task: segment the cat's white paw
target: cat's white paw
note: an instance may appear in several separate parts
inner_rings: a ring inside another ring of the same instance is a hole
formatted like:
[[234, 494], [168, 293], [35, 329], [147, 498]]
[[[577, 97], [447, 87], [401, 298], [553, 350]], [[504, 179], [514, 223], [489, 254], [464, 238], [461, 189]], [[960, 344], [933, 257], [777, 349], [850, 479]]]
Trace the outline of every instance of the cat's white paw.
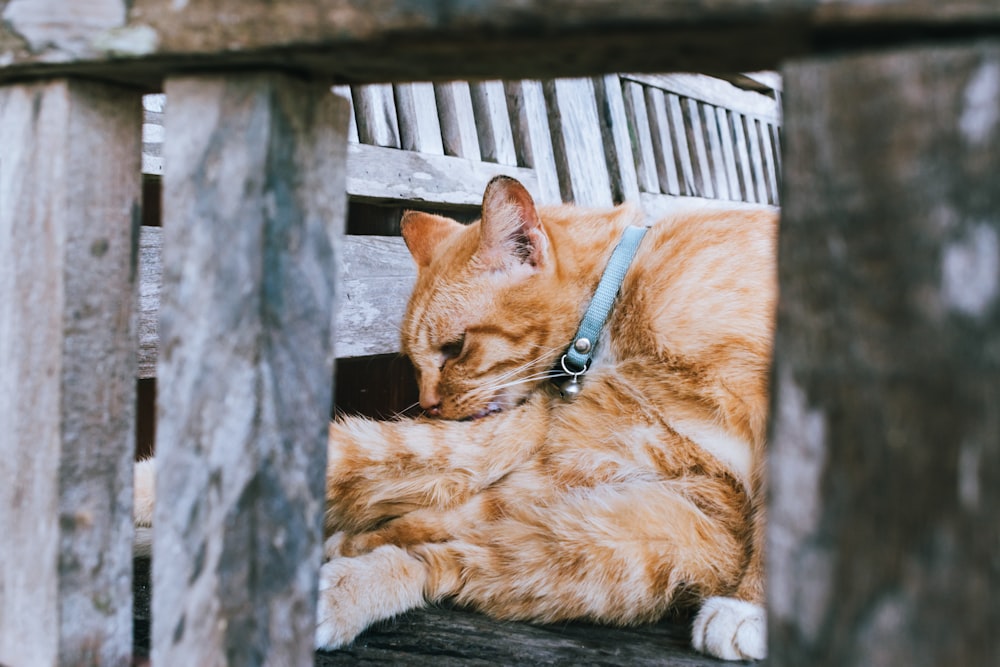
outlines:
[[699, 651], [726, 660], [764, 659], [767, 651], [766, 630], [766, 614], [763, 607], [746, 601], [727, 597], [714, 597], [706, 599], [695, 619], [692, 630], [692, 646]]
[[370, 619], [362, 610], [361, 601], [356, 599], [356, 583], [353, 579], [357, 575], [350, 559], [334, 558], [321, 566], [317, 612], [316, 649], [331, 650], [343, 647], [348, 644], [367, 627]]
[[[423, 587], [426, 580], [426, 565], [400, 548], [392, 545], [385, 545], [361, 556], [332, 558], [321, 567], [317, 615], [316, 647], [320, 649], [333, 649], [345, 646], [373, 622], [389, 618], [424, 604]], [[328, 541], [328, 547], [339, 550], [339, 541]]]

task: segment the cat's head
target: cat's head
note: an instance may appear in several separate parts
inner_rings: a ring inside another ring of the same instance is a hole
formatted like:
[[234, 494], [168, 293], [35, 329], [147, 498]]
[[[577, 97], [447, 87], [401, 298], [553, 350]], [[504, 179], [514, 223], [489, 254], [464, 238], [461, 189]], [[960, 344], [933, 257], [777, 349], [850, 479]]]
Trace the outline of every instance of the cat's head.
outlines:
[[421, 407], [429, 414], [449, 419], [477, 418], [518, 405], [541, 384], [565, 344], [562, 321], [567, 316], [553, 307], [551, 291], [557, 281], [554, 253], [531, 196], [517, 180], [499, 176], [490, 182], [484, 194], [481, 220], [466, 226], [444, 217], [418, 212], [406, 212], [401, 224], [404, 239], [418, 267], [418, 277], [402, 328], [402, 345], [417, 370]]

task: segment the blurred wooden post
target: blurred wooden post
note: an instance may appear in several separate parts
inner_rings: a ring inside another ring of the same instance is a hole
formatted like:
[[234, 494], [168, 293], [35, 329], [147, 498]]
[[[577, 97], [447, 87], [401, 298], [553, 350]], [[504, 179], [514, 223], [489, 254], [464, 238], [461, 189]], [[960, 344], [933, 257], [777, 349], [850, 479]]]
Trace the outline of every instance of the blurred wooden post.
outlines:
[[0, 87], [0, 321], [0, 536], [0, 665], [126, 665], [131, 663], [132, 518], [131, 511], [135, 387], [132, 324], [139, 224], [141, 106], [138, 91], [89, 82], [58, 80]]
[[784, 207], [780, 243], [780, 301], [775, 372], [770, 525], [770, 647], [773, 666], [1000, 665], [1000, 344], [1000, 41], [949, 48], [928, 48], [796, 63], [785, 69]]
[[163, 289], [160, 324], [158, 460], [153, 569], [153, 660], [158, 665], [312, 665], [318, 567], [320, 563], [327, 417], [331, 406], [332, 346], [337, 244], [344, 222], [347, 103], [318, 82], [302, 82], [284, 74], [168, 77], [165, 137]]

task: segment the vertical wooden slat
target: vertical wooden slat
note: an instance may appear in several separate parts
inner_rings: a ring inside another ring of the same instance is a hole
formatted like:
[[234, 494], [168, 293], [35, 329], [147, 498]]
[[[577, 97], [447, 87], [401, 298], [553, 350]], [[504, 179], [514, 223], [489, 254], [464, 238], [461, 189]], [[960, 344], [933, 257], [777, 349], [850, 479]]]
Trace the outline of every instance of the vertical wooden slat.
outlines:
[[692, 157], [691, 147], [688, 138], [687, 127], [680, 98], [676, 94], [666, 93], [667, 114], [675, 146], [675, 150], [679, 165], [682, 190], [684, 195], [695, 195], [699, 194]]
[[1000, 665], [1000, 303], [1000, 41], [948, 48], [918, 48], [800, 62], [785, 69], [785, 182], [779, 253], [780, 298], [774, 376], [776, 380], [770, 457], [769, 568], [770, 664], [782, 667]]
[[682, 185], [680, 178], [680, 156], [678, 148], [675, 144], [664, 91], [653, 87], [645, 87], [645, 103], [650, 125], [655, 167], [661, 192], [674, 195], [691, 194]]
[[153, 660], [159, 665], [312, 665], [318, 566], [320, 562], [327, 416], [331, 402], [333, 304], [335, 296], [335, 254], [345, 215], [346, 103], [323, 86], [275, 73], [167, 79], [167, 168], [164, 181], [163, 291], [160, 314], [161, 351], [158, 366], [157, 495], [153, 565]]
[[758, 122], [755, 118], [745, 115], [743, 119], [746, 135], [746, 143], [748, 147], [754, 183], [756, 188], [756, 201], [763, 203], [768, 203], [768, 193], [766, 176], [758, 128]]
[[553, 136], [557, 167], [559, 171], [561, 192], [564, 200], [587, 206], [609, 206], [613, 204], [608, 166], [603, 158], [604, 152], [592, 79], [576, 79], [559, 79], [544, 81], [544, 88]]
[[773, 148], [773, 153], [775, 158], [776, 168], [780, 178], [782, 167], [782, 156], [781, 133], [781, 126], [777, 124], [769, 124], [770, 138]]
[[135, 91], [99, 83], [64, 81], [0, 87], [0, 343], [0, 529], [0, 665], [126, 665], [130, 663], [132, 598], [131, 511], [135, 389], [132, 317], [140, 211], [141, 95]]
[[728, 180], [716, 113], [716, 108], [708, 104], [700, 105], [703, 116], [704, 129], [708, 142], [708, 153], [710, 162], [712, 178], [715, 185], [716, 196], [720, 199], [730, 199]]
[[605, 157], [610, 173], [613, 199], [617, 203], [628, 201], [638, 202], [640, 198], [640, 191], [620, 79], [616, 73], [593, 79], [596, 100], [605, 150]]
[[763, 121], [759, 121], [759, 137], [763, 155], [763, 165], [767, 180], [768, 203], [777, 205], [779, 197], [779, 175], [775, 158], [774, 149], [771, 140], [771, 133], [769, 124]]
[[348, 141], [358, 143], [360, 142], [356, 120], [351, 87], [348, 85], [338, 85], [332, 87], [332, 92], [343, 97], [348, 101], [349, 108]]
[[507, 81], [504, 85], [510, 111], [514, 143], [519, 166], [528, 167], [535, 171], [538, 180], [540, 203], [557, 203], [561, 201], [550, 128], [541, 81], [525, 80], [522, 81]]
[[684, 100], [683, 107], [686, 128], [689, 140], [689, 145], [693, 150], [693, 159], [695, 170], [695, 180], [699, 195], [708, 198], [715, 198], [715, 190], [713, 185], [711, 167], [706, 146], [705, 133], [698, 101], [689, 98]]
[[[637, 176], [640, 188], [643, 192], [660, 193], [661, 188], [657, 171], [657, 161], [655, 155], [650, 120], [647, 114], [645, 95], [641, 84], [630, 81], [623, 81], [623, 94], [626, 111], [629, 121], [634, 145], [633, 149]], [[676, 182], [676, 172], [674, 178]]]
[[742, 186], [743, 196], [744, 201], [755, 203], [762, 203], [757, 196], [757, 190], [750, 155], [750, 149], [744, 123], [745, 119], [742, 114], [731, 112], [730, 117], [731, 126], [734, 136], [734, 141], [736, 148], [736, 154]]
[[442, 129], [442, 137], [445, 154], [477, 161], [481, 160], [479, 143], [469, 84], [465, 82], [458, 81], [433, 84], [440, 124]]
[[743, 189], [741, 183], [736, 161], [736, 148], [729, 111], [722, 107], [715, 107], [716, 125], [719, 134], [723, 160], [723, 165], [729, 189], [728, 198], [735, 201], [743, 200]]
[[426, 82], [418, 82], [406, 84], [393, 84], [399, 126], [401, 147], [406, 150], [439, 155], [444, 154], [440, 122], [438, 116], [433, 84]]
[[503, 82], [496, 80], [471, 83], [470, 90], [482, 160], [516, 167], [517, 161]]
[[392, 84], [372, 84], [352, 87], [354, 109], [360, 143], [396, 148], [400, 147], [398, 123]]

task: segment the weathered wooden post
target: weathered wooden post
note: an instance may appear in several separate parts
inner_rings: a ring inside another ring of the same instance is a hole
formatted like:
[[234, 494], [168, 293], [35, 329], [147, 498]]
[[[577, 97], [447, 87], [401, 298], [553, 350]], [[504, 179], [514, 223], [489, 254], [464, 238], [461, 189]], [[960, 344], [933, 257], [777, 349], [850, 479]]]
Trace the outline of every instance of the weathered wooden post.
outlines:
[[1000, 664], [1000, 275], [1000, 43], [994, 40], [950, 48], [924, 48], [796, 63], [785, 69], [785, 182], [779, 265], [781, 296], [776, 354], [769, 562], [772, 665], [940, 666]]
[[153, 568], [153, 661], [160, 665], [312, 665], [323, 502], [326, 430], [331, 398], [336, 248], [345, 213], [346, 103], [319, 82], [301, 81], [284, 74], [175, 77], [166, 80], [163, 288], [160, 325], [158, 461]]
[[131, 663], [132, 459], [134, 448], [134, 350], [131, 321], [138, 240], [140, 184], [140, 95], [136, 90], [66, 79], [0, 87], [0, 416], [0, 618], [0, 665], [126, 665]]

